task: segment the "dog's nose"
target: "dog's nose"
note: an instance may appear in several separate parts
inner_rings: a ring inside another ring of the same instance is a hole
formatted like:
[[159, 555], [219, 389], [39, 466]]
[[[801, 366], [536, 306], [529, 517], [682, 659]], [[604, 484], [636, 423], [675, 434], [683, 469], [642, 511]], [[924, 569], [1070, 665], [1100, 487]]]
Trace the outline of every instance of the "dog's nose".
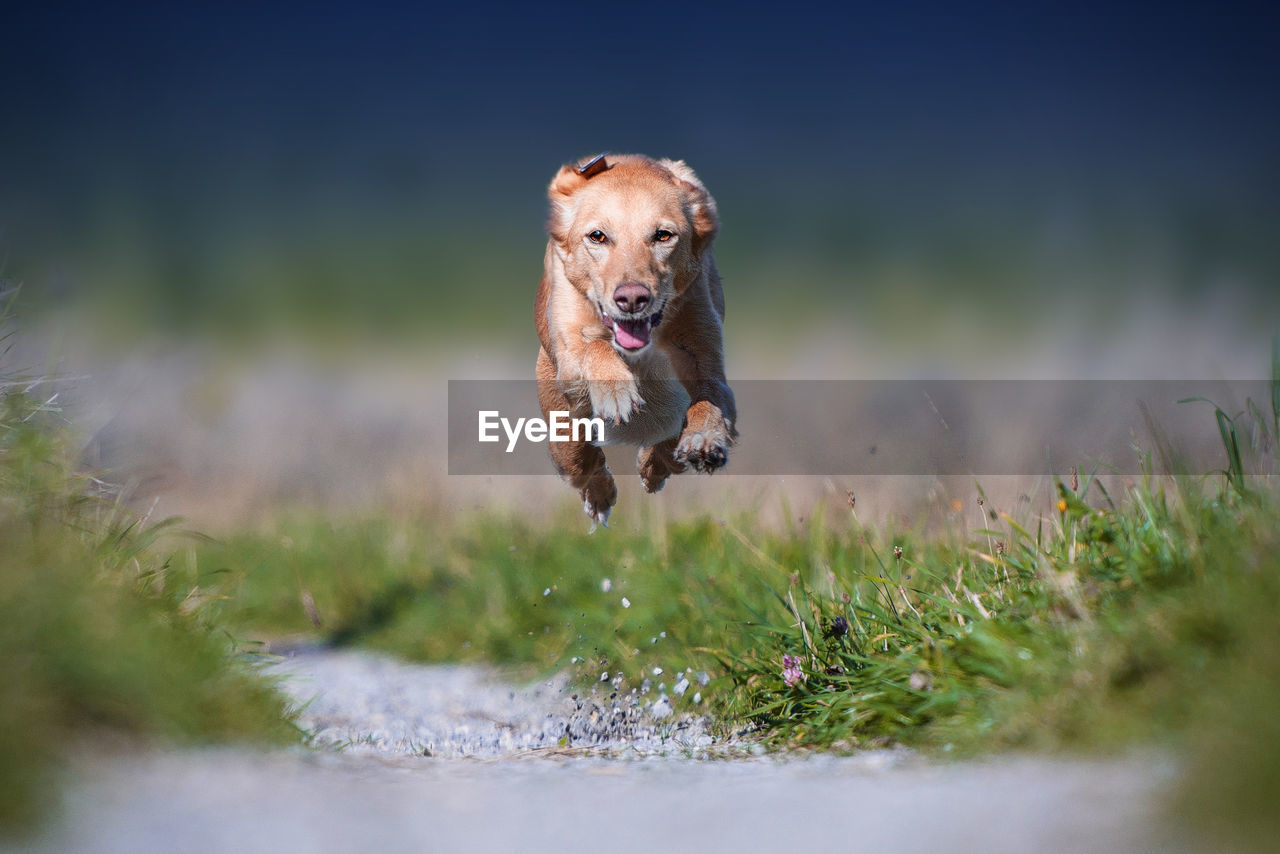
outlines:
[[648, 305], [652, 298], [650, 291], [645, 285], [633, 282], [620, 285], [615, 289], [614, 296], [615, 304], [623, 311], [629, 313], [638, 312]]

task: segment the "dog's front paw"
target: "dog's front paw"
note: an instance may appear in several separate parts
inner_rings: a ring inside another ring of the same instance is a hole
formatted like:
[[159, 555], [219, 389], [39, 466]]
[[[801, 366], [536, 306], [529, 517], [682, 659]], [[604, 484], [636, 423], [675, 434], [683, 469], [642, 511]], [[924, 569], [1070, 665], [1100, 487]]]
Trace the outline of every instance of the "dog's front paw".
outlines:
[[726, 432], [713, 430], [697, 431], [686, 430], [682, 435], [674, 456], [676, 461], [687, 465], [699, 472], [711, 473], [727, 464], [728, 458], [728, 436]]
[[699, 472], [711, 473], [728, 463], [728, 447], [733, 443], [733, 435], [730, 427], [717, 408], [709, 404], [694, 404], [695, 407], [709, 407], [707, 411], [697, 413], [702, 417], [690, 418], [681, 434], [673, 455], [676, 462], [690, 467]]
[[618, 423], [625, 423], [645, 403], [639, 393], [635, 377], [628, 375], [624, 378], [603, 380], [594, 380], [589, 383], [589, 391], [593, 413], [595, 416]]

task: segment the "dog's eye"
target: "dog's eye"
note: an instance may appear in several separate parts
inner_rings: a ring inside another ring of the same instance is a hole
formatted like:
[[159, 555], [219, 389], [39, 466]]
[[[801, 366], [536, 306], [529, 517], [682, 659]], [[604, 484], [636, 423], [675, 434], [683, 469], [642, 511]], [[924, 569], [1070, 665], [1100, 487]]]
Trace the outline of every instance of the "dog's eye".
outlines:
[[597, 229], [587, 234], [587, 238], [592, 242], [598, 244], [604, 244], [607, 240], [607, 235], [602, 231]]
[[665, 229], [658, 229], [654, 235], [654, 240], [657, 242], [662, 242], [664, 243], [669, 241], [675, 237], [674, 233]]

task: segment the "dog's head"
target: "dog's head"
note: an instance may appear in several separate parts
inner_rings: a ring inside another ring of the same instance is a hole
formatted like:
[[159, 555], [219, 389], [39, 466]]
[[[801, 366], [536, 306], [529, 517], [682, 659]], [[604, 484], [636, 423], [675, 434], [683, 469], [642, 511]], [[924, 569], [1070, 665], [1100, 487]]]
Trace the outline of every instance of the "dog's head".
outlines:
[[603, 155], [585, 163], [563, 166], [550, 185], [551, 212], [548, 229], [569, 281], [596, 307], [604, 327], [612, 333], [614, 347], [627, 356], [639, 354], [649, 346], [653, 330], [661, 323], [664, 310], [696, 279], [718, 227], [715, 203], [690, 167], [681, 161], [655, 160], [636, 155]]

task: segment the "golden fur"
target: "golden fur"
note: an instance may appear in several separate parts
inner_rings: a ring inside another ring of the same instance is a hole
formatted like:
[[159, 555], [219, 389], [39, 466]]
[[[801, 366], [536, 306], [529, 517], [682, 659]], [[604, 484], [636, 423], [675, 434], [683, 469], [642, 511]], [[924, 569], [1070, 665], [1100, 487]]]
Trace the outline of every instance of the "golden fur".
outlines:
[[[711, 249], [718, 227], [716, 204], [692, 170], [681, 161], [655, 160], [640, 155], [609, 155], [581, 168], [571, 163], [560, 170], [549, 186], [551, 209], [543, 275], [535, 302], [535, 319], [541, 346], [536, 365], [539, 400], [545, 418], [551, 410], [568, 410], [576, 417], [600, 416], [607, 424], [604, 444], [639, 444], [638, 471], [648, 492], [658, 491], [668, 476], [689, 467], [709, 473], [727, 463], [727, 450], [736, 437], [734, 397], [725, 380], [722, 331], [724, 300]], [[555, 467], [580, 494], [592, 521], [606, 522], [618, 493], [601, 448], [587, 442], [550, 444]]]

